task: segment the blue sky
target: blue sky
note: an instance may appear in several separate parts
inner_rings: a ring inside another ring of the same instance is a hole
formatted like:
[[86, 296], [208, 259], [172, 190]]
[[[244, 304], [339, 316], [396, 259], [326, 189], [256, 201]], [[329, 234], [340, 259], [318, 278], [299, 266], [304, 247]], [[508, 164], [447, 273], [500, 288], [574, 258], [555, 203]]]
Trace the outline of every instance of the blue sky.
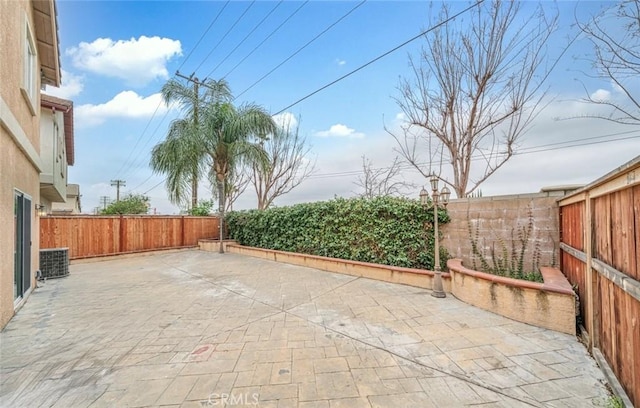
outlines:
[[[111, 179], [126, 179], [125, 192], [147, 193], [156, 212], [166, 214], [177, 213], [179, 209], [168, 202], [161, 175], [152, 175], [148, 165], [150, 149], [165, 137], [168, 123], [180, 113], [161, 104], [158, 93], [163, 84], [179, 69], [182, 74], [218, 79], [226, 75], [238, 103], [254, 101], [274, 113], [419, 33], [429, 25], [430, 7], [428, 2], [368, 1], [363, 3], [340, 1], [281, 2], [155, 1], [57, 1], [63, 80], [63, 87], [46, 91], [74, 101], [76, 118], [75, 137], [76, 163], [69, 171], [69, 183], [80, 183], [84, 213], [98, 206], [100, 195], [115, 197], [115, 189], [109, 185]], [[300, 130], [312, 147], [310, 158], [316, 161], [316, 174], [275, 204], [281, 205], [357, 194], [357, 171], [361, 169], [361, 156], [366, 155], [376, 167], [388, 166], [396, 155], [393, 139], [384, 131], [384, 125], [395, 127], [400, 110], [394, 100], [399, 77], [409, 75], [408, 54], [417, 52], [422, 44], [420, 39], [333, 86], [288, 109], [286, 113], [301, 117]], [[521, 144], [527, 154], [517, 155], [482, 186], [483, 195], [534, 192], [547, 185], [587, 183], [637, 155], [637, 138], [535, 153], [530, 148], [559, 142], [582, 139], [633, 130], [600, 121], [580, 119], [559, 122], [553, 118], [578, 116], [592, 108], [576, 102], [588, 92], [616, 93], [611, 84], [586, 76], [593, 72], [589, 63], [578, 58], [591, 52], [586, 41], [578, 40], [567, 52], [548, 81], [549, 94], [555, 98]], [[548, 55], [556, 58], [574, 32], [574, 18], [584, 19], [612, 3], [588, 2], [543, 3], [546, 10], [560, 12], [560, 27], [549, 46]], [[249, 87], [322, 31], [353, 9], [345, 18], [255, 86]], [[250, 186], [235, 208], [255, 208], [255, 196]], [[407, 168], [401, 176], [419, 186], [424, 183], [416, 172]], [[296, 13], [257, 50], [256, 46], [297, 9]], [[464, 9], [471, 3], [452, 2], [453, 11]], [[207, 185], [203, 184], [200, 197], [210, 196]], [[232, 71], [247, 54], [254, 52]], [[640, 132], [624, 135], [639, 136]]]

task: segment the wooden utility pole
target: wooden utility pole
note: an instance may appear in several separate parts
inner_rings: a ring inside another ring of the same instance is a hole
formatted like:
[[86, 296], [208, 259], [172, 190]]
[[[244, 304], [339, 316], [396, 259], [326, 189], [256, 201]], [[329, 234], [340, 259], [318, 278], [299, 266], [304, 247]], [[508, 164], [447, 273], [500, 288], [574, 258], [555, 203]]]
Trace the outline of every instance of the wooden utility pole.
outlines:
[[110, 200], [110, 199], [108, 196], [101, 196], [100, 199], [100, 203], [102, 206], [104, 211], [108, 205]]
[[115, 186], [116, 188], [116, 202], [119, 202], [120, 200], [120, 187], [122, 187], [126, 186], [126, 181], [124, 180], [117, 179], [115, 180], [111, 180], [111, 186]]
[[[195, 97], [193, 101], [194, 125], [197, 129], [198, 125], [198, 118], [199, 96], [199, 86], [202, 84], [194, 74], [188, 77], [176, 72], [176, 76], [180, 77], [188, 81], [193, 83]], [[192, 196], [191, 205], [192, 209], [198, 206], [198, 195], [197, 191], [198, 185], [198, 174], [192, 174], [191, 183]]]

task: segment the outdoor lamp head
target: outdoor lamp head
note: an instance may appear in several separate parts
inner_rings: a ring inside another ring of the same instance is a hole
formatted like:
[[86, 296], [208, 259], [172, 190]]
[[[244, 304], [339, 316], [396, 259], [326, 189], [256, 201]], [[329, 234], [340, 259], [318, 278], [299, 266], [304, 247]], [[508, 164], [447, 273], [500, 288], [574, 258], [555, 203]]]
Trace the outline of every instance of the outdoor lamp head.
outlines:
[[434, 174], [433, 173], [430, 177], [430, 182], [432, 190], [433, 191], [437, 191], [438, 189], [438, 176]]
[[420, 203], [424, 206], [427, 205], [428, 199], [428, 193], [423, 187], [419, 195], [420, 199]]
[[450, 196], [451, 192], [449, 188], [445, 185], [442, 190], [441, 193], [441, 199], [444, 205], [446, 205], [449, 201]]

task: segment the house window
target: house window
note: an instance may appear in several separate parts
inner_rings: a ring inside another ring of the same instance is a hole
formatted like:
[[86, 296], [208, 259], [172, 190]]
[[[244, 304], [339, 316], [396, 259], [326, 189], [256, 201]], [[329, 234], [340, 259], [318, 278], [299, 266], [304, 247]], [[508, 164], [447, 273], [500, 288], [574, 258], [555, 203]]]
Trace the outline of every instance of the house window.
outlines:
[[22, 91], [24, 96], [34, 116], [36, 114], [37, 86], [37, 57], [35, 44], [29, 23], [25, 17], [24, 57], [23, 61], [24, 67], [23, 82]]
[[61, 153], [60, 155], [59, 151], [60, 140], [59, 134], [59, 130], [58, 125], [55, 119], [55, 111], [53, 111], [53, 141], [54, 155], [55, 161], [57, 164], [60, 160]]

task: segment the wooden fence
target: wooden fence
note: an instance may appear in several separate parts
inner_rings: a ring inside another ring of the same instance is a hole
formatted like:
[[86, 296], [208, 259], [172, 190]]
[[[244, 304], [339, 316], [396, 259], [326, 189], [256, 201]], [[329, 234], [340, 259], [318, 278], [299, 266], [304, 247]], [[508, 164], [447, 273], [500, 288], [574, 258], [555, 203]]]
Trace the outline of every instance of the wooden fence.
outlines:
[[640, 406], [640, 176], [640, 155], [637, 158], [578, 191], [560, 200], [561, 268], [571, 283], [576, 285], [581, 303], [581, 314], [588, 337], [589, 346], [599, 363], [608, 365], [634, 406]]
[[40, 249], [68, 247], [70, 259], [75, 259], [162, 249], [197, 246], [199, 239], [217, 237], [219, 233], [219, 222], [217, 217], [173, 216], [151, 216], [128, 215], [124, 216], [48, 216], [40, 218]]

